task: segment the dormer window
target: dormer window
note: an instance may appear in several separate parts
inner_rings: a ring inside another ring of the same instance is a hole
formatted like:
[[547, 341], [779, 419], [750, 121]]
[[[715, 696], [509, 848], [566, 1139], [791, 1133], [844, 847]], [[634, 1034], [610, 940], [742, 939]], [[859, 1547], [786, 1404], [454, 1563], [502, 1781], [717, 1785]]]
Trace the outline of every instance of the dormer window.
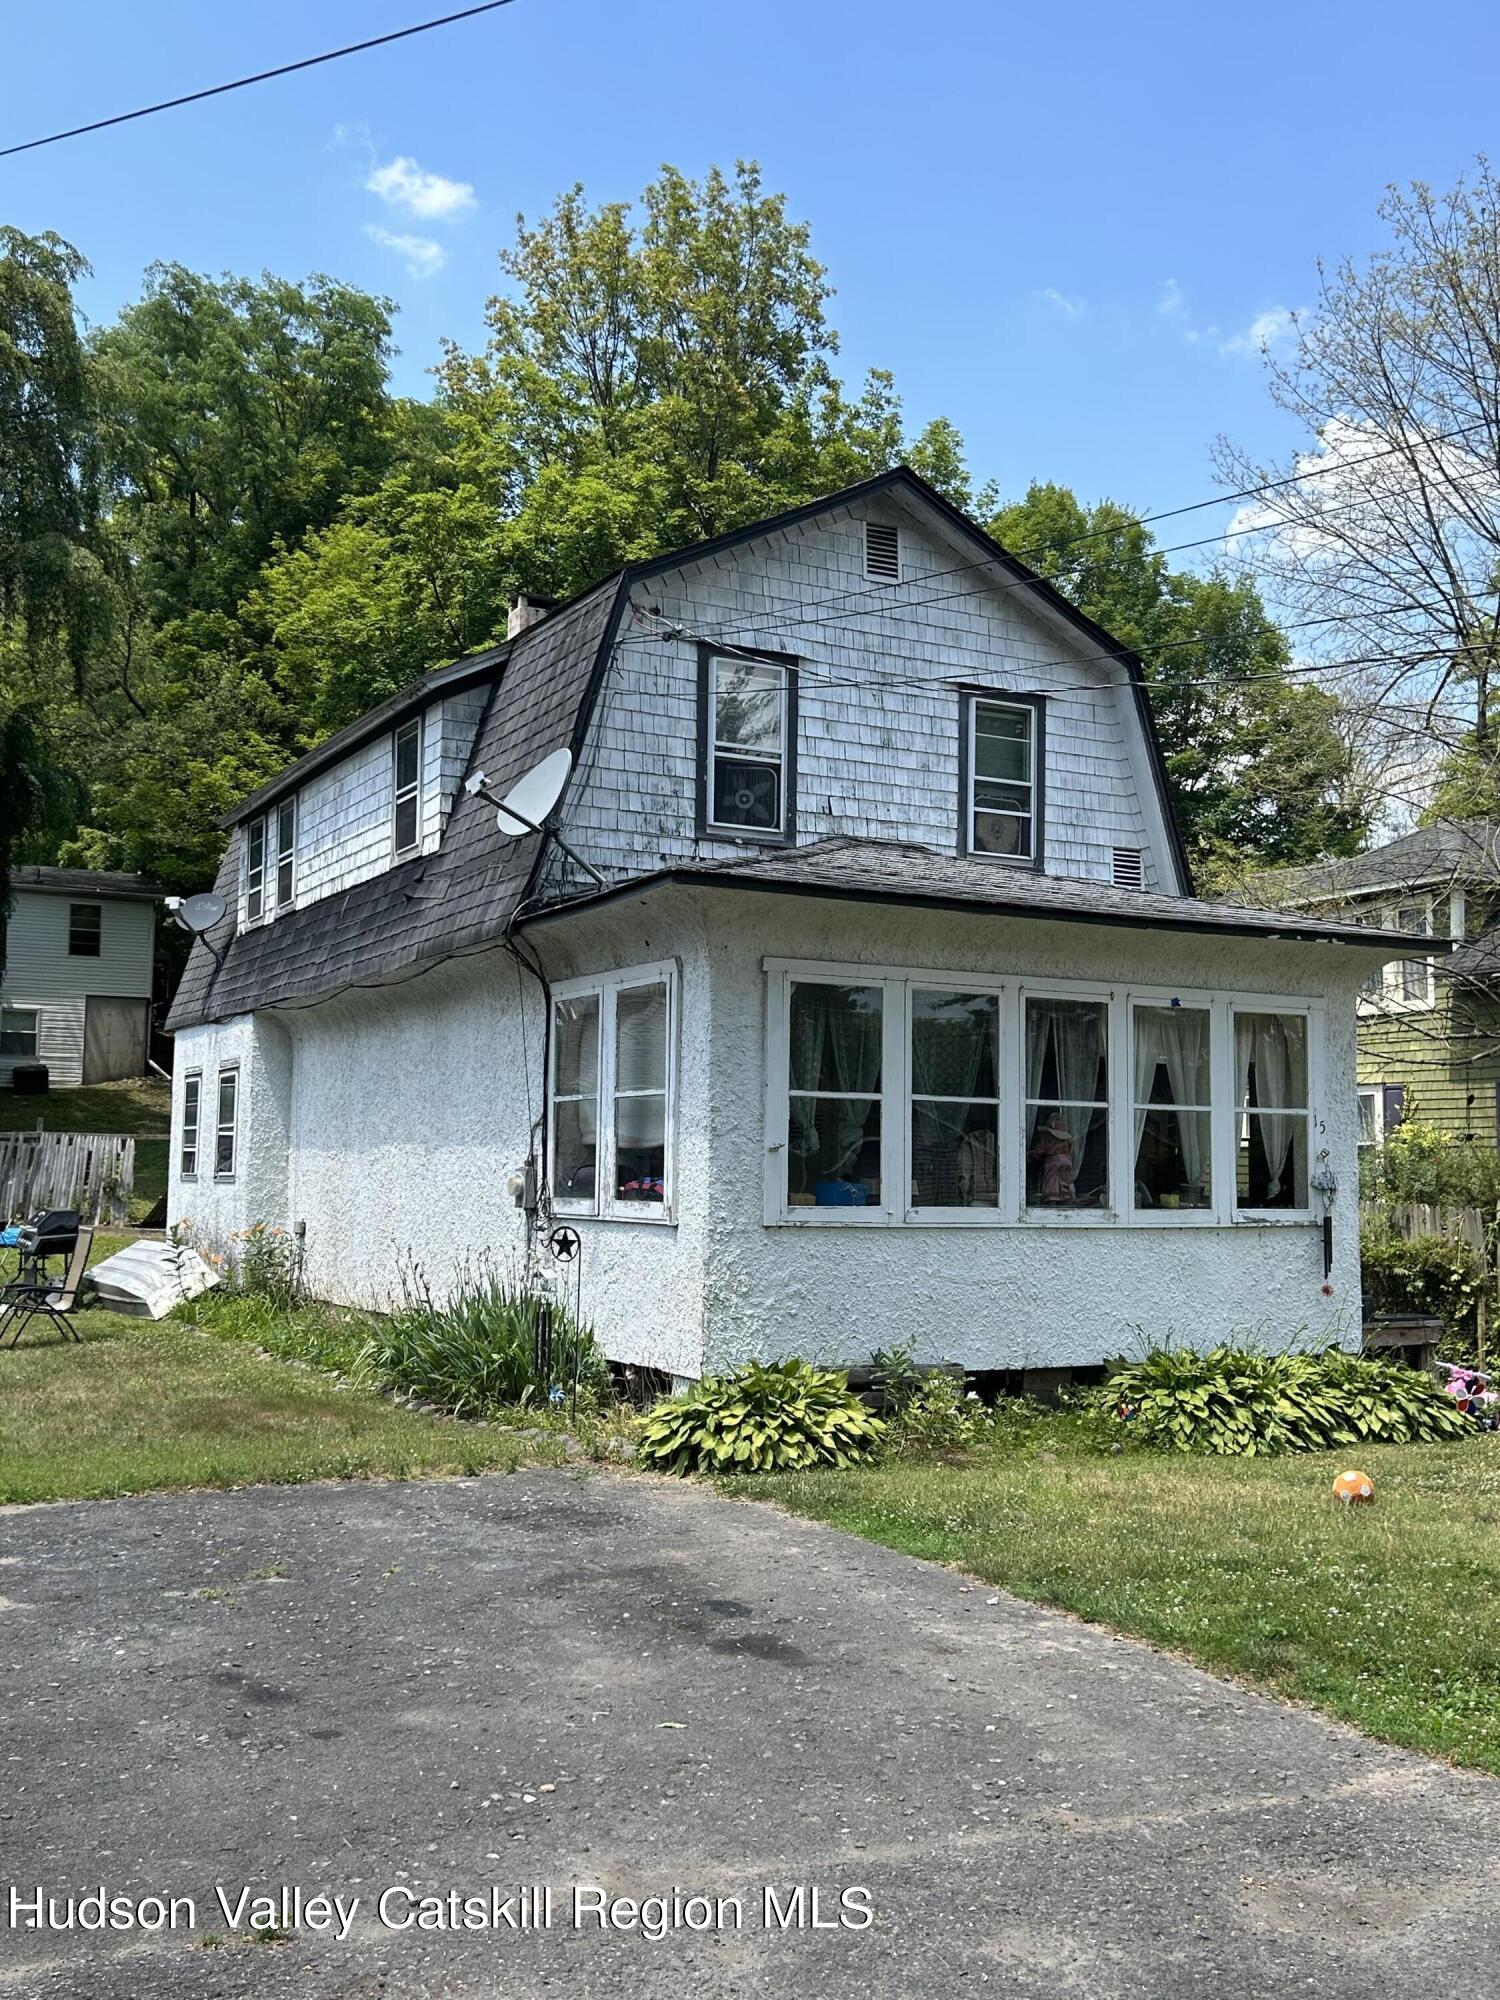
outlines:
[[279, 803], [276, 816], [277, 840], [276, 893], [276, 909], [280, 911], [290, 907], [295, 898], [295, 867], [297, 800], [295, 795]]
[[901, 570], [900, 534], [897, 526], [869, 521], [864, 522], [864, 564], [866, 576], [870, 581], [899, 583]]
[[700, 831], [738, 836], [785, 841], [792, 837], [795, 728], [795, 686], [790, 664], [783, 659], [719, 655], [706, 648], [702, 656], [700, 687], [702, 762], [700, 774]]
[[963, 697], [962, 726], [963, 739], [962, 836], [964, 851], [973, 856], [1037, 867], [1043, 851], [1043, 710], [1041, 697], [972, 693]]
[[248, 823], [245, 835], [245, 906], [247, 923], [253, 924], [261, 921], [265, 908], [265, 866], [266, 822], [261, 816]]
[[420, 716], [395, 732], [393, 743], [393, 846], [398, 857], [415, 850], [419, 840], [419, 807], [422, 725]]

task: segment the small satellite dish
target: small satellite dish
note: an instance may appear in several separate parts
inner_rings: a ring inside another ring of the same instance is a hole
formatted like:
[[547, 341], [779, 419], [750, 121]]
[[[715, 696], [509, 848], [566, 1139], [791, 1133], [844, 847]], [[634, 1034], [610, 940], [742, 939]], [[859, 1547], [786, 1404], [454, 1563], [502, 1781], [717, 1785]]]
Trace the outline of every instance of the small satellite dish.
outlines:
[[514, 838], [540, 828], [559, 800], [572, 766], [571, 752], [561, 747], [544, 758], [521, 778], [501, 802], [497, 810], [497, 826], [503, 837]]
[[200, 935], [216, 926], [224, 918], [227, 908], [226, 898], [216, 892], [206, 892], [175, 900], [172, 906], [174, 918], [184, 929], [196, 935]]

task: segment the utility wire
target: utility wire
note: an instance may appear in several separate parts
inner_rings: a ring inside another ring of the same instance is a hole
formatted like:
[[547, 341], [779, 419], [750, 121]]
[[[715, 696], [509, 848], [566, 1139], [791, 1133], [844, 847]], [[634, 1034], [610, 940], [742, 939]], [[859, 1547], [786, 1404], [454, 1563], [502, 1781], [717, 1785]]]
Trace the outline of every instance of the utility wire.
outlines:
[[511, 4], [513, 0], [484, 0], [482, 4], [343, 47], [221, 84], [0, 149], [0, 158], [15, 155], [248, 87], [385, 45], [493, 11]]

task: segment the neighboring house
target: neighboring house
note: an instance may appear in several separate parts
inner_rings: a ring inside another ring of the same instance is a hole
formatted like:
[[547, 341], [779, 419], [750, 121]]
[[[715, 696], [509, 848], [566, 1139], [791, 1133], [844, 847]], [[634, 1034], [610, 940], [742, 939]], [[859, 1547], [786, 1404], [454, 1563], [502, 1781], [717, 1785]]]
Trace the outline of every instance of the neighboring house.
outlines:
[[[171, 1214], [213, 1239], [259, 1221], [303, 1232], [310, 1285], [331, 1300], [387, 1304], [409, 1259], [440, 1289], [484, 1253], [557, 1271], [614, 1358], [689, 1376], [755, 1353], [857, 1360], [899, 1341], [977, 1371], [1088, 1366], [1150, 1336], [1358, 1340], [1354, 998], [1371, 971], [1412, 945], [1352, 926], [1194, 901], [1138, 662], [910, 472], [900, 470], [720, 539], [624, 570], [533, 624], [523, 602], [506, 643], [430, 674], [300, 760], [238, 807], [218, 884], [232, 913], [193, 953], [169, 1020], [177, 1036]], [[502, 838], [493, 805], [467, 788], [482, 771], [494, 796], [562, 746], [574, 764], [547, 835]], [[582, 1236], [581, 1267], [548, 1265], [546, 1235], [564, 1220]], [[1341, 1183], [1326, 1284], [1321, 1182]]]
[[7, 927], [5, 970], [0, 976], [0, 1087], [7, 1087], [16, 1064], [40, 1062], [47, 1066], [52, 1087], [70, 1086], [146, 1074], [149, 1043], [156, 913], [162, 890], [142, 875], [23, 865], [12, 870], [13, 904]]
[[1362, 990], [1358, 1010], [1358, 1093], [1362, 1144], [1380, 1143], [1405, 1117], [1415, 1116], [1456, 1138], [1488, 1146], [1500, 1144], [1500, 894], [1500, 824], [1476, 820], [1438, 823], [1355, 857], [1260, 877], [1252, 892], [1290, 910], [1334, 915], [1443, 940], [1443, 950], [1387, 964]]

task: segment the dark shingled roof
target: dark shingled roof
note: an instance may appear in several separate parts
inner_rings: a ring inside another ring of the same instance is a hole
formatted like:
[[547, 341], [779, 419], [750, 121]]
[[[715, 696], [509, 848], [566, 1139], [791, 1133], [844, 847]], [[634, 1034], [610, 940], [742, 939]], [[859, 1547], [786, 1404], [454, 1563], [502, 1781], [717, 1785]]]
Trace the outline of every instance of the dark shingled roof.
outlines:
[[1383, 949], [1387, 955], [1418, 942], [1426, 953], [1443, 948], [1440, 942], [1361, 925], [1119, 888], [1106, 882], [1050, 876], [1002, 864], [957, 857], [915, 844], [833, 837], [795, 849], [779, 849], [739, 861], [684, 863], [537, 912], [529, 921], [536, 922], [665, 883], [699, 884], [966, 910], [1059, 921], [1346, 944]]
[[1358, 856], [1259, 874], [1250, 878], [1249, 893], [1284, 904], [1327, 901], [1439, 882], [1500, 881], [1500, 825], [1485, 820], [1448, 821], [1419, 829]]
[[160, 900], [165, 893], [161, 885], [143, 874], [35, 865], [14, 867], [11, 872], [12, 887], [16, 890], [64, 895], [96, 895], [109, 898], [135, 900]]
[[[538, 835], [507, 842], [497, 840], [493, 805], [461, 793], [453, 805], [438, 852], [410, 859], [350, 888], [237, 934], [233, 913], [210, 935], [224, 962], [221, 969], [202, 943], [194, 946], [168, 1018], [169, 1031], [274, 1004], [305, 1000], [355, 984], [388, 981], [434, 961], [496, 942], [529, 887], [541, 845]], [[595, 674], [607, 658], [624, 582], [619, 575], [516, 637], [480, 725], [471, 761], [502, 793], [544, 754], [566, 742], [577, 754]], [[215, 884], [233, 912], [237, 908], [238, 839], [231, 841]]]

